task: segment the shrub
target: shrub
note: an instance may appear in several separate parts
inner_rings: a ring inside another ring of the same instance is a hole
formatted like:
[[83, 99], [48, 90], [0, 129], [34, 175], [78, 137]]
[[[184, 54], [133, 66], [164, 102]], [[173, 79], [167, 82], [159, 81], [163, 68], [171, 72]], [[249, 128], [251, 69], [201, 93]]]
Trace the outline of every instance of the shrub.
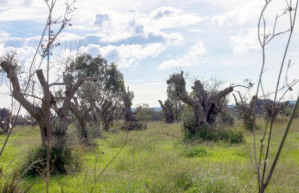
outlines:
[[[51, 174], [67, 174], [72, 172], [79, 171], [81, 168], [81, 160], [78, 152], [75, 151], [69, 148], [61, 148], [53, 146], [51, 149], [50, 156], [51, 157], [50, 162]], [[33, 153], [29, 155], [28, 160], [24, 166], [23, 167], [23, 171], [25, 171], [25, 176], [37, 176], [46, 171], [46, 164], [47, 152], [45, 149], [41, 148], [37, 148]]]
[[199, 139], [206, 141], [214, 141], [223, 140], [232, 143], [241, 143], [244, 139], [244, 135], [242, 131], [240, 130], [236, 130], [225, 128], [219, 128], [210, 126], [204, 126], [206, 127], [201, 126], [200, 129], [196, 124], [194, 116], [192, 112], [185, 114], [183, 125], [183, 129], [185, 130], [185, 140], [189, 141], [193, 141]]
[[182, 117], [183, 121], [183, 130], [185, 131], [185, 135], [189, 133], [195, 133], [196, 126], [195, 117], [192, 111], [191, 111], [187, 109], [186, 109], [184, 113], [184, 116]]
[[243, 131], [240, 130], [226, 129], [205, 128], [200, 130], [199, 130], [195, 133], [187, 133], [185, 136], [185, 140], [188, 141], [193, 141], [199, 139], [206, 141], [217, 141], [222, 140], [231, 143], [239, 143], [243, 142], [244, 138], [244, 134]]
[[191, 148], [193, 147], [186, 149], [184, 153], [187, 157], [202, 157], [207, 156], [207, 152], [204, 148], [200, 147]]
[[244, 138], [244, 134], [241, 130], [237, 130], [227, 129], [229, 130], [225, 130], [222, 132], [224, 136], [223, 137], [224, 140], [229, 142], [232, 143], [239, 143], [243, 142]]

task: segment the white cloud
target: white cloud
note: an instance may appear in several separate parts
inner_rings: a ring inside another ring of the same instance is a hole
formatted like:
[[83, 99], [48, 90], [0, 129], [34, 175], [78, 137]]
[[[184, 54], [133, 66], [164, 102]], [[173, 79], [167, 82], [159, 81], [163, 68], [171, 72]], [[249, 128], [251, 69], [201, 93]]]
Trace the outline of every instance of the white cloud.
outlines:
[[6, 55], [5, 54], [4, 44], [0, 44], [0, 56]]
[[94, 24], [98, 26], [99, 26], [99, 34], [104, 40], [105, 41], [110, 41], [112, 42], [117, 41], [128, 38], [141, 33], [144, 33], [143, 28], [143, 26], [137, 22], [136, 21], [133, 14], [132, 13], [126, 14], [116, 13], [118, 12], [106, 11], [107, 12], [102, 11], [101, 13], [96, 15], [96, 18]]
[[42, 2], [38, 0], [17, 0], [19, 1], [4, 0], [4, 3], [1, 3], [0, 21], [12, 21], [29, 20], [40, 21], [38, 22], [44, 21], [47, 14], [47, 8], [46, 3]]
[[106, 46], [102, 46], [89, 44], [88, 46], [80, 48], [84, 51], [95, 55], [96, 55], [100, 54], [110, 62], [114, 62], [119, 65], [119, 67], [123, 68], [127, 68], [133, 65], [138, 65], [141, 60], [149, 57], [153, 58], [157, 56], [166, 49], [166, 46], [159, 43], [154, 43], [156, 44], [142, 45], [137, 44], [133, 45], [129, 45], [111, 46], [113, 45]]
[[[201, 17], [190, 13], [186, 13], [179, 9], [168, 7], [163, 7], [147, 13], [135, 11], [118, 12], [106, 9], [93, 9], [89, 12], [84, 11], [88, 16], [89, 22], [80, 22], [76, 16], [74, 19], [75, 25], [59, 35], [58, 41], [61, 45], [57, 50], [62, 51], [64, 46], [78, 46], [82, 45], [83, 49], [93, 55], [101, 54], [109, 60], [117, 63], [122, 67], [127, 67], [138, 64], [141, 60], [150, 57], [155, 57], [171, 46], [177, 46], [183, 42], [183, 37], [180, 33], [172, 31], [161, 31], [165, 29], [190, 26], [202, 21]], [[24, 7], [10, 3], [4, 4], [8, 9], [0, 13], [6, 18], [5, 21], [20, 20], [24, 20], [31, 19], [35, 21], [36, 14], [41, 18], [45, 18], [46, 9], [43, 9], [45, 13], [41, 14], [38, 9], [42, 6], [45, 7], [42, 3], [37, 3], [37, 0], [30, 0], [26, 3], [28, 10], [24, 11]], [[35, 47], [38, 43], [40, 36], [26, 38], [16, 37], [10, 37], [4, 41], [4, 45], [18, 48], [19, 49], [26, 47]], [[14, 16], [15, 12], [24, 13], [24, 17]], [[57, 14], [64, 7], [60, 4], [56, 10]], [[82, 16], [82, 9], [77, 14]], [[15, 5], [15, 9], [10, 7]], [[29, 8], [28, 4], [32, 5]], [[56, 55], [59, 52], [55, 51]], [[6, 36], [9, 34], [2, 34]]]
[[81, 41], [83, 40], [82, 36], [80, 36], [74, 33], [65, 32], [61, 32], [63, 33], [59, 34], [57, 41], [58, 42], [62, 41], [65, 42], [75, 42], [73, 41], [77, 42], [81, 40]]
[[215, 16], [211, 18], [211, 21], [218, 23], [218, 25], [223, 26], [232, 26], [236, 24], [240, 25], [244, 24], [248, 22], [257, 22], [258, 17], [261, 10], [262, 4], [263, 2], [255, 0], [247, 2], [246, 2], [232, 10], [226, 12]]
[[149, 27], [157, 29], [163, 29], [179, 27], [186, 27], [203, 21], [203, 18], [199, 16], [193, 14], [187, 13], [185, 13], [181, 10], [175, 8], [167, 7], [161, 7], [151, 12], [150, 16]]
[[187, 67], [199, 65], [199, 64], [202, 60], [203, 56], [205, 55], [206, 51], [205, 45], [201, 42], [198, 42], [192, 47], [190, 49], [187, 54], [186, 54], [180, 58], [168, 60], [169, 61], [164, 61], [159, 67], [161, 70], [174, 67]]
[[167, 37], [173, 35], [161, 32], [162, 29], [172, 28], [179, 27], [184, 27], [192, 25], [204, 20], [200, 17], [192, 14], [187, 14], [182, 11], [178, 9], [164, 7], [159, 9], [155, 10], [148, 14], [141, 13], [136, 11], [131, 11], [127, 13], [121, 13], [110, 11], [104, 10], [97, 14], [94, 22], [99, 28], [99, 35], [103, 41], [113, 42], [126, 39], [133, 37], [140, 37], [147, 38], [152, 35], [158, 37], [167, 39]]
[[133, 101], [134, 105], [132, 106], [136, 107], [140, 104], [146, 103], [147, 104], [152, 107], [156, 107], [159, 106], [158, 99], [163, 100], [165, 100], [166, 97], [165, 96], [166, 84], [162, 84], [151, 82], [147, 84], [143, 84], [133, 85], [129, 83], [130, 90], [134, 91], [134, 97]]
[[110, 11], [104, 10], [97, 14], [94, 23], [96, 25], [99, 27], [98, 34], [102, 41], [110, 42], [114, 42], [124, 40], [132, 40], [137, 39], [141, 41], [144, 39], [160, 40], [161, 41], [175, 38], [182, 39], [177, 34], [169, 33], [162, 32], [163, 29], [179, 27], [184, 27], [192, 25], [202, 21], [202, 18], [198, 16], [184, 13], [180, 10], [172, 8], [160, 8], [155, 10], [148, 14], [141, 13], [136, 11], [131, 11], [127, 13], [121, 13]]
[[0, 44], [0, 54], [1, 56], [12, 52], [16, 53], [16, 58], [20, 63], [26, 65], [24, 67], [27, 68], [28, 66], [26, 64], [31, 60], [35, 52], [35, 49], [31, 47], [25, 46], [20, 48], [10, 47], [5, 47], [4, 44]]
[[258, 41], [257, 29], [255, 28], [249, 28], [251, 29], [246, 29], [242, 30], [237, 34], [231, 37], [230, 42], [230, 46], [232, 47], [233, 51], [233, 53], [238, 54], [244, 54], [253, 49], [260, 49], [260, 47]]
[[10, 108], [10, 106], [11, 102], [10, 104], [11, 99], [9, 95], [10, 94], [10, 90], [8, 84], [5, 84], [1, 82], [2, 84], [0, 86], [0, 96], [1, 98], [0, 103], [0, 107], [3, 108]]
[[37, 46], [39, 41], [40, 41], [41, 36], [36, 36], [27, 38], [13, 37], [9, 37], [6, 39], [2, 41], [4, 42], [6, 46], [18, 48], [20, 48], [24, 46]]
[[8, 38], [10, 35], [10, 34], [4, 31], [0, 30], [0, 40], [1, 42]]
[[[265, 1], [256, 0], [248, 1], [244, 1], [234, 2], [234, 0], [232, 0], [231, 3], [236, 5], [234, 6], [230, 5], [231, 8], [227, 11], [211, 18], [211, 21], [216, 23], [221, 26], [252, 25], [257, 25], [258, 20], [263, 7], [265, 3]], [[286, 1], [280, 0], [278, 1], [273, 1], [268, 5], [266, 10], [264, 13], [267, 25], [273, 26], [272, 23], [274, 22], [276, 15], [279, 15], [287, 8]], [[282, 23], [284, 22], [283, 20]]]

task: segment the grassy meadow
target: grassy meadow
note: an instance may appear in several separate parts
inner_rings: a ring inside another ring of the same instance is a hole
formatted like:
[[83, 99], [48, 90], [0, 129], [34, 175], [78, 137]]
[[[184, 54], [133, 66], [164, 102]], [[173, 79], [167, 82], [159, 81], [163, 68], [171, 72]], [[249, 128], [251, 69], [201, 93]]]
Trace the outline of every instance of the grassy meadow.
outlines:
[[[147, 192], [159, 193], [186, 192], [190, 193], [201, 192], [225, 192], [229, 193], [238, 192], [257, 192], [257, 180], [254, 170], [254, 161], [252, 150], [252, 133], [244, 131], [246, 141], [238, 145], [220, 141], [216, 142], [200, 142], [196, 144], [190, 144], [183, 141], [184, 133], [179, 123], [173, 124], [166, 124], [159, 122], [149, 122], [147, 130], [128, 132], [115, 129], [108, 133], [103, 133], [103, 138], [95, 140], [96, 146], [92, 148], [88, 148], [77, 145], [73, 146], [82, 161], [82, 171], [66, 175], [51, 176], [50, 187], [50, 192], [75, 192], [136, 192], [140, 193]], [[299, 192], [299, 119], [296, 119], [291, 129], [270, 185], [267, 192], [275, 193]], [[39, 128], [23, 127], [16, 127], [0, 160], [6, 179], [12, 178], [13, 171], [21, 168], [28, 156], [40, 142]], [[21, 188], [32, 186], [29, 192], [45, 192], [45, 181], [39, 177], [21, 179]], [[283, 131], [283, 124], [278, 123], [275, 127], [271, 152], [270, 163], [276, 150]], [[103, 171], [106, 166], [113, 158], [118, 155], [110, 165]], [[238, 122], [234, 127], [241, 129], [242, 125]], [[1, 134], [0, 139], [2, 145], [5, 137]], [[258, 140], [261, 136], [263, 131], [258, 131]], [[1, 184], [4, 181], [2, 177]]]

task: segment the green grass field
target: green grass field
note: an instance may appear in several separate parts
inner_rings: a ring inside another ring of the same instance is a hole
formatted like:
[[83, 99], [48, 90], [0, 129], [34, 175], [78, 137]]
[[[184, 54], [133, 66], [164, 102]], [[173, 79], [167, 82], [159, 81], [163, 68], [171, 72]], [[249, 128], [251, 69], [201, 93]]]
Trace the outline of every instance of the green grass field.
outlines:
[[[257, 192], [257, 181], [254, 169], [252, 137], [250, 132], [245, 132], [245, 142], [240, 144], [231, 144], [224, 142], [204, 142], [194, 145], [187, 144], [183, 141], [184, 135], [180, 124], [173, 124], [169, 125], [158, 122], [150, 122], [147, 130], [128, 132], [116, 130], [109, 133], [104, 133], [102, 139], [97, 139], [95, 148], [74, 147], [79, 152], [82, 159], [82, 171], [65, 176], [51, 176], [50, 187], [50, 192], [77, 192], [149, 192], [165, 193], [179, 192], [245, 192]], [[299, 122], [297, 118], [293, 125], [267, 192], [292, 192], [299, 192]], [[0, 164], [3, 168], [7, 179], [11, 178], [14, 169], [20, 168], [25, 161], [27, 155], [33, 151], [34, 147], [40, 145], [39, 128], [19, 127], [14, 130], [6, 149], [0, 160]], [[23, 179], [20, 184], [23, 188], [32, 184], [31, 192], [45, 192], [45, 183], [43, 179], [37, 177]], [[283, 131], [283, 125], [277, 124], [274, 131], [270, 162], [273, 158]], [[125, 146], [108, 168], [102, 173], [103, 169], [120, 150], [127, 141]], [[5, 136], [1, 135], [0, 140], [2, 146]], [[237, 124], [235, 128], [240, 128], [241, 124]], [[258, 131], [259, 139], [262, 132]]]

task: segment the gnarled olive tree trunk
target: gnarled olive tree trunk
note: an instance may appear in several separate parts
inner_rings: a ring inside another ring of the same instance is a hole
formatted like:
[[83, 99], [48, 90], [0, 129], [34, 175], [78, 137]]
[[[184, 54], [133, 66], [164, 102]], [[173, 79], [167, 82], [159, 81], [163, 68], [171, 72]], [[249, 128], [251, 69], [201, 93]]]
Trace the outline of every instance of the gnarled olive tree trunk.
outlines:
[[6, 72], [8, 79], [10, 79], [13, 88], [12, 95], [28, 112], [37, 122], [39, 124], [42, 141], [43, 148], [47, 149], [47, 141], [52, 141], [53, 135], [51, 120], [51, 114], [50, 110], [52, 106], [57, 113], [59, 120], [59, 125], [55, 134], [59, 146], [64, 146], [66, 142], [65, 140], [68, 123], [68, 113], [70, 106], [70, 102], [76, 92], [85, 79], [83, 78], [77, 80], [75, 84], [71, 84], [70, 82], [65, 82], [66, 87], [65, 94], [63, 97], [63, 102], [62, 107], [58, 108], [54, 97], [50, 91], [50, 85], [46, 80], [41, 69], [36, 71], [37, 77], [42, 87], [43, 93], [43, 98], [41, 98], [41, 104], [39, 107], [35, 105], [28, 101], [21, 89], [19, 79], [18, 79], [16, 66], [10, 61], [2, 61], [0, 65], [2, 69]]
[[56, 128], [55, 129], [55, 141], [58, 145], [59, 147], [63, 147], [67, 142], [66, 136], [67, 130], [69, 123], [69, 114], [68, 114], [71, 107], [71, 101], [79, 88], [87, 78], [80, 78], [74, 83], [71, 81], [73, 78], [72, 74], [68, 74], [64, 76], [64, 81], [63, 85], [65, 85], [65, 88], [64, 95], [59, 97], [62, 99], [62, 104], [59, 108], [56, 104], [53, 104], [53, 109], [55, 110], [58, 117], [58, 124]]
[[44, 96], [42, 99], [41, 105], [42, 106], [38, 107], [28, 101], [21, 89], [19, 81], [17, 74], [16, 66], [10, 61], [3, 61], [0, 65], [7, 75], [7, 77], [11, 82], [13, 88], [12, 93], [13, 98], [18, 101], [39, 124], [42, 141], [43, 148], [45, 148], [46, 150], [47, 144], [48, 139], [46, 138], [51, 139], [53, 134], [51, 125], [50, 120], [50, 108], [53, 103], [55, 103], [54, 98], [51, 94], [49, 90], [48, 84], [44, 84], [46, 83], [42, 70], [38, 70], [36, 71], [38, 79], [41, 84], [43, 88], [43, 92]]
[[124, 93], [123, 99], [125, 107], [124, 108], [124, 114], [125, 122], [136, 122], [137, 120], [131, 109], [131, 105], [132, 105], [130, 96], [129, 92], [125, 92], [127, 93]]
[[135, 115], [134, 114], [131, 109], [132, 101], [132, 100], [129, 89], [128, 90], [126, 93], [125, 91], [123, 96], [124, 108], [124, 112], [125, 124], [123, 128], [129, 130], [141, 129], [142, 128], [142, 124], [137, 120]]
[[87, 107], [87, 106], [83, 104], [79, 105], [77, 98], [73, 98], [74, 102], [71, 102], [70, 106], [70, 110], [73, 112], [78, 122], [80, 135], [84, 143], [88, 141], [88, 134], [86, 124], [87, 126], [87, 122], [89, 115], [89, 114], [93, 108], [93, 105], [90, 105], [90, 107]]
[[173, 104], [168, 100], [166, 100], [164, 104], [163, 104], [161, 100], [158, 100], [158, 102], [159, 102], [163, 112], [163, 114], [165, 118], [165, 122], [168, 123], [173, 123], [175, 119], [175, 113], [173, 109]]
[[195, 117], [195, 122], [196, 126], [195, 126], [194, 130], [190, 131], [190, 132], [194, 133], [198, 130], [215, 124], [216, 118], [219, 113], [221, 113], [221, 105], [224, 97], [233, 91], [233, 87], [231, 86], [226, 88], [222, 90], [217, 93], [210, 96], [208, 94], [204, 89], [203, 84], [198, 80], [194, 81], [194, 85], [192, 88], [194, 92], [194, 97], [192, 97], [187, 93], [186, 88], [186, 83], [183, 76], [183, 71], [179, 74], [174, 74], [167, 80], [167, 84], [175, 84], [175, 91], [178, 98], [192, 107]]
[[256, 99], [256, 97], [254, 96], [251, 101], [250, 104], [246, 104], [246, 103], [243, 99], [240, 93], [238, 92], [240, 100], [240, 102], [238, 102], [237, 97], [233, 94], [234, 99], [236, 104], [236, 107], [238, 112], [239, 118], [240, 116], [243, 120], [243, 123], [246, 130], [248, 130], [252, 131], [254, 126], [254, 119], [253, 115], [254, 107], [255, 102], [254, 102]]
[[113, 119], [113, 115], [114, 107], [112, 101], [110, 101], [106, 100], [103, 104], [101, 110], [100, 116], [103, 123], [103, 127], [105, 131], [109, 131], [111, 122]]
[[93, 114], [94, 121], [95, 121], [98, 127], [100, 127], [100, 123], [101, 121], [103, 122], [103, 126], [105, 131], [109, 131], [110, 127], [110, 121], [107, 119], [106, 118], [110, 113], [112, 106], [112, 101], [105, 100], [103, 103], [98, 106], [96, 105], [94, 105], [95, 110], [96, 110]]

